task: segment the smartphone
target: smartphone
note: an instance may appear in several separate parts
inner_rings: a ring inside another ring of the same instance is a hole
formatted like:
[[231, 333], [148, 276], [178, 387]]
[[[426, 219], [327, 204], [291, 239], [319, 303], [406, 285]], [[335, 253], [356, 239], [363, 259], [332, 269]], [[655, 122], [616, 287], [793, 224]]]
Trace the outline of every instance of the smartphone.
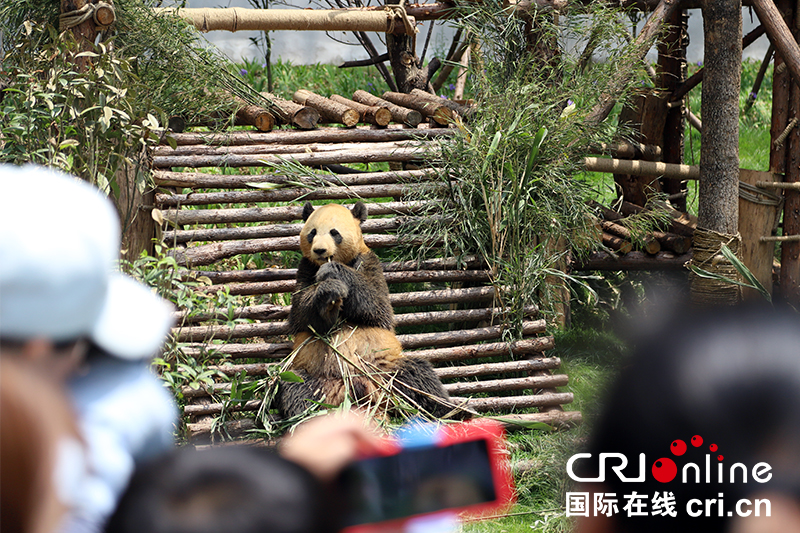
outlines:
[[349, 533], [362, 533], [400, 528], [405, 521], [411, 518], [444, 512], [476, 514], [499, 510], [513, 503], [514, 497], [513, 485], [502, 425], [493, 421], [478, 421], [442, 426], [433, 443], [421, 446], [404, 447], [398, 442], [388, 442], [381, 455], [357, 460], [342, 471], [337, 482], [339, 493], [343, 501], [345, 531]]

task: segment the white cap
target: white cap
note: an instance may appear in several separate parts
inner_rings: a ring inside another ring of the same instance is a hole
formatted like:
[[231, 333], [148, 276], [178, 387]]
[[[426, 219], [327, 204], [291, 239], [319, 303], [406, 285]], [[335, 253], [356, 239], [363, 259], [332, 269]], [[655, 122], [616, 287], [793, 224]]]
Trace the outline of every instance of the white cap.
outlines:
[[170, 305], [156, 296], [145, 286], [114, 270], [120, 247], [118, 217], [112, 203], [94, 187], [80, 180], [43, 167], [0, 165], [0, 337], [12, 340], [23, 340], [42, 337], [58, 342], [87, 337], [111, 354], [124, 359], [137, 359], [151, 356], [160, 348], [172, 322]]

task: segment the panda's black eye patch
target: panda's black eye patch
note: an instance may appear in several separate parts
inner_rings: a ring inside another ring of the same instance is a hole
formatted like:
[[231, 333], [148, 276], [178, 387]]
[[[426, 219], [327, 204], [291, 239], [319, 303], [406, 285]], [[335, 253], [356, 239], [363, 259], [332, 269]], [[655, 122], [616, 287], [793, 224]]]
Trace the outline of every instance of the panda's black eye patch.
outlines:
[[310, 243], [312, 243], [314, 238], [315, 237], [317, 232], [316, 229], [312, 229], [307, 235], [307, 241]]
[[329, 234], [333, 237], [334, 241], [337, 245], [341, 243], [343, 239], [342, 235], [335, 229], [331, 229]]

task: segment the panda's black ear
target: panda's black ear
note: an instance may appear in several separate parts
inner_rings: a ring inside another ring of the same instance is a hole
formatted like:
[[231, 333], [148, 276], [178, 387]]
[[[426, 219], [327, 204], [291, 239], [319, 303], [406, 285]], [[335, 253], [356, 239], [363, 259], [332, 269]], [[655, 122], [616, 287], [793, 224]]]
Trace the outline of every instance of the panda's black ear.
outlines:
[[303, 214], [302, 212], [303, 221], [307, 221], [309, 217], [310, 217], [314, 210], [314, 208], [310, 202], [306, 202], [303, 208]]
[[352, 213], [354, 218], [358, 219], [362, 222], [366, 221], [368, 216], [368, 211], [367, 207], [364, 203], [359, 201], [352, 207]]

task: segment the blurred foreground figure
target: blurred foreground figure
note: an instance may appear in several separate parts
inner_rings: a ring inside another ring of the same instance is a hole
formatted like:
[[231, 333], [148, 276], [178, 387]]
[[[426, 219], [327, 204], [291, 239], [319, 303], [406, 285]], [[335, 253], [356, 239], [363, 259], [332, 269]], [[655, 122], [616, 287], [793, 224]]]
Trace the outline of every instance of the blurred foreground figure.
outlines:
[[[0, 165], [0, 197], [5, 201], [0, 213], [0, 356], [38, 375], [50, 390], [66, 390], [77, 416], [77, 422], [85, 448], [85, 468], [75, 456], [64, 462], [59, 457], [52, 469], [71, 477], [73, 489], [59, 492], [59, 496], [68, 509], [68, 518], [59, 528], [66, 531], [99, 531], [105, 518], [111, 513], [137, 461], [170, 448], [176, 412], [172, 398], [149, 368], [150, 358], [160, 349], [171, 324], [171, 307], [143, 285], [115, 270], [120, 247], [120, 227], [113, 204], [95, 188], [80, 180], [41, 167]], [[24, 201], [36, 192], [36, 203]], [[2, 434], [3, 446], [11, 435]]]
[[[733, 531], [737, 532], [800, 531], [800, 315], [764, 307], [712, 309], [702, 313], [688, 312], [670, 320], [637, 345], [631, 363], [623, 369], [597, 423], [586, 454], [571, 459], [573, 478], [584, 481], [567, 494], [568, 513], [578, 518], [579, 532]], [[612, 471], [627, 459], [627, 466], [618, 472]], [[601, 453], [607, 454], [603, 470]]]

